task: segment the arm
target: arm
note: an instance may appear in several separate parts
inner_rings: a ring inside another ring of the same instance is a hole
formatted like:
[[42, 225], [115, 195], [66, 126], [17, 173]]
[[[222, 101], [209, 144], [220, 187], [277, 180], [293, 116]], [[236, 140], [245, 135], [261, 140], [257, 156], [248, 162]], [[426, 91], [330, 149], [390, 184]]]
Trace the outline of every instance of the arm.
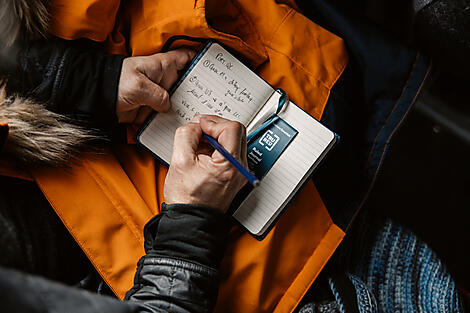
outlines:
[[49, 312], [90, 313], [94, 312], [133, 313], [143, 312], [152, 313], [161, 312], [184, 313], [211, 312], [215, 305], [218, 289], [218, 268], [224, 252], [226, 234], [229, 228], [229, 218], [225, 213], [236, 194], [246, 182], [245, 178], [220, 154], [201, 142], [202, 131], [218, 140], [229, 152], [246, 166], [246, 152], [245, 129], [238, 123], [211, 116], [197, 119], [178, 130], [175, 136], [174, 149], [170, 168], [165, 184], [165, 198], [168, 204], [163, 205], [161, 213], [148, 222], [144, 230], [146, 255], [139, 262], [134, 286], [126, 295], [126, 302], [122, 303], [106, 297], [95, 295], [38, 278], [0, 269], [0, 302], [2, 306], [2, 312]]
[[103, 53], [99, 45], [86, 40], [66, 41], [59, 39], [54, 39], [47, 41], [38, 41], [30, 43], [19, 50], [12, 65], [5, 68], [0, 65], [0, 72], [7, 81], [7, 93], [17, 94], [31, 98], [45, 105], [50, 111], [66, 115], [89, 126], [109, 130], [116, 129], [118, 123], [143, 123], [146, 117], [154, 110], [165, 113], [170, 107], [168, 91], [178, 77], [178, 72], [194, 57], [194, 52], [188, 49], [180, 49], [148, 56], [126, 58], [121, 55], [112, 55]]
[[3, 313], [30, 313], [34, 312], [55, 313], [62, 312], [77, 313], [162, 313], [211, 312], [215, 304], [218, 287], [218, 266], [224, 251], [225, 239], [229, 224], [227, 216], [216, 210], [200, 206], [165, 204], [161, 213], [148, 222], [145, 228], [145, 239], [146, 255], [140, 260], [136, 274], [134, 287], [127, 293], [125, 303], [106, 296], [101, 296], [30, 275], [0, 268], [0, 306]]
[[48, 109], [54, 112], [66, 115], [94, 126], [99, 125], [103, 127], [109, 127], [117, 122], [115, 111], [119, 79], [124, 56], [118, 55], [108, 55], [101, 52], [97, 46], [88, 41], [69, 42], [58, 39], [45, 42], [41, 41], [33, 42], [20, 49], [14, 66], [8, 73], [4, 73], [7, 79], [7, 89], [10, 94], [20, 94], [31, 98], [40, 103], [44, 103]]
[[188, 205], [175, 204], [163, 206], [161, 214], [151, 220], [145, 228], [146, 245], [146, 254], [139, 262], [133, 287], [126, 295], [127, 302], [138, 306], [142, 312], [173, 312], [177, 313], [202, 312], [211, 312], [215, 306], [218, 290], [218, 267], [223, 256], [226, 237], [229, 227], [229, 219], [220, 211], [204, 207]]
[[241, 124], [213, 116], [197, 117], [187, 125], [179, 128], [175, 134], [173, 154], [165, 184], [164, 194], [167, 204], [162, 209], [162, 213], [150, 221], [145, 228], [145, 246], [147, 254], [140, 260], [135, 279], [135, 286], [128, 292], [126, 299], [139, 305], [147, 312], [211, 312], [214, 308], [218, 290], [218, 268], [224, 252], [226, 234], [229, 228], [229, 219], [225, 213], [237, 193], [247, 180], [218, 152], [207, 146], [202, 140], [202, 131], [215, 138], [236, 158], [246, 166], [246, 141], [245, 130]]

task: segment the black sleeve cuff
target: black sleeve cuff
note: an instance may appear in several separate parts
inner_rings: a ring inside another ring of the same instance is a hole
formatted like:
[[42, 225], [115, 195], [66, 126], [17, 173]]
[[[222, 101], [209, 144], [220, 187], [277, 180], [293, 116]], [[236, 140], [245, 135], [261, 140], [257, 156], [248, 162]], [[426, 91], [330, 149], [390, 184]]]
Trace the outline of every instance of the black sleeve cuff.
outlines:
[[153, 254], [165, 257], [175, 258], [198, 263], [213, 268], [218, 268], [224, 253], [227, 234], [230, 228], [230, 219], [226, 214], [214, 209], [196, 205], [176, 204], [167, 205], [164, 202], [161, 213], [150, 220], [145, 227], [144, 231], [145, 239], [145, 249], [148, 254]]
[[113, 55], [105, 54], [95, 49], [91, 49], [87, 51], [81, 51], [70, 48], [67, 52], [66, 64], [63, 75], [62, 86], [58, 91], [59, 95], [57, 100], [60, 101], [60, 111], [72, 114], [77, 119], [91, 122], [91, 123], [100, 127], [111, 128], [117, 126], [116, 105], [120, 75], [124, 56], [120, 55]]
[[69, 41], [58, 39], [51, 39], [47, 41], [30, 42], [19, 51], [16, 62], [9, 70], [1, 73], [8, 79], [7, 91], [11, 94], [19, 94], [23, 96], [30, 97], [46, 105], [48, 109], [54, 112], [66, 115], [78, 122], [90, 127], [102, 129], [106, 132], [115, 133], [119, 127], [115, 110], [122, 64], [125, 56], [107, 54], [102, 51], [100, 45], [86, 40]]

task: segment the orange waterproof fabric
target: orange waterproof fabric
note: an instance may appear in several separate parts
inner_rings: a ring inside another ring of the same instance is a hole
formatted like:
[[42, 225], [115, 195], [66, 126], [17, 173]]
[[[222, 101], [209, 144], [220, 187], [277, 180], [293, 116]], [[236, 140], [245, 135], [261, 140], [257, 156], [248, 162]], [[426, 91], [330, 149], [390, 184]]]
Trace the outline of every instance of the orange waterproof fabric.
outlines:
[[[66, 39], [88, 38], [98, 41], [105, 41], [110, 52], [128, 53], [132, 55], [143, 55], [159, 52], [171, 37], [179, 35], [200, 38], [213, 38], [239, 53], [251, 67], [272, 85], [286, 90], [292, 100], [316, 118], [320, 118], [332, 87], [346, 66], [347, 56], [342, 40], [311, 22], [290, 6], [273, 1], [231, 0], [190, 1], [186, 0], [137, 0], [124, 2], [118, 10], [119, 0], [90, 0], [72, 1], [52, 0], [52, 33]], [[156, 213], [163, 199], [163, 184], [167, 168], [160, 165], [148, 154], [135, 146], [118, 146], [98, 155], [83, 155], [80, 164], [68, 169], [44, 169], [33, 173], [33, 177], [59, 216], [113, 291], [120, 297], [131, 287], [137, 261], [143, 254], [143, 225]], [[236, 225], [232, 230], [226, 254], [221, 267], [221, 286], [216, 312], [289, 312], [293, 310], [340, 242], [344, 234], [332, 221], [313, 184], [309, 181], [266, 238], [260, 243]], [[171, 47], [195, 43], [185, 40], [176, 40]]]

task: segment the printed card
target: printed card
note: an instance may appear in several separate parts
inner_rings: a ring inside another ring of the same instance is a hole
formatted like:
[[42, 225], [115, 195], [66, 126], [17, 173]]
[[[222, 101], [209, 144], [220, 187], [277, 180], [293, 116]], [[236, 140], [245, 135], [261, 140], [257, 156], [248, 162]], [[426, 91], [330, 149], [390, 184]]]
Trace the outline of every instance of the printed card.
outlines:
[[271, 168], [279, 157], [297, 135], [298, 131], [296, 130], [286, 122], [280, 118], [264, 131], [265, 132], [257, 136], [256, 139], [251, 142], [248, 147], [248, 164], [249, 168], [255, 175], [258, 179], [262, 179]]

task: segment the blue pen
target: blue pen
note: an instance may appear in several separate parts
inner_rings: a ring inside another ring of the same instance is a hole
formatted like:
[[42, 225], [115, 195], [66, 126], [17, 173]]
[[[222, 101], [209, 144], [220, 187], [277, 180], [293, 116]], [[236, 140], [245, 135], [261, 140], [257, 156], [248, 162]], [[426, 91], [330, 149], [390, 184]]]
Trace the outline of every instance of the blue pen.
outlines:
[[212, 147], [221, 153], [239, 172], [255, 187], [259, 186], [260, 182], [254, 175], [237, 160], [221, 145], [212, 137], [204, 133], [202, 135]]

